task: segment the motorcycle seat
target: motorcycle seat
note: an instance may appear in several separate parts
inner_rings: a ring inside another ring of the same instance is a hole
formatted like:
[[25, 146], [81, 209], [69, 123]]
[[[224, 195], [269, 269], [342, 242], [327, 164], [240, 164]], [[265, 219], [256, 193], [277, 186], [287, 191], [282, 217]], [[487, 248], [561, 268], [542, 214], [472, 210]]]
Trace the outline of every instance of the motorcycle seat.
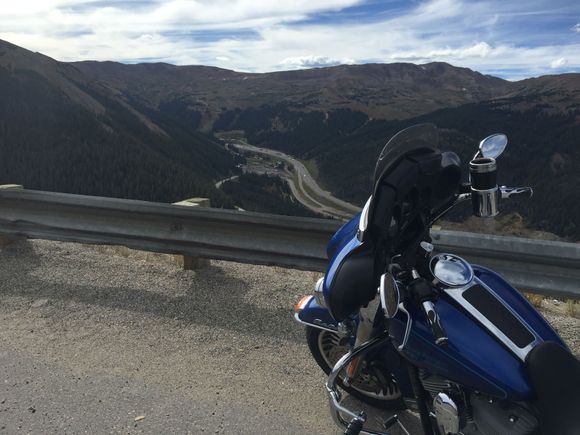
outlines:
[[540, 413], [540, 426], [543, 434], [574, 435], [580, 434], [580, 362], [567, 350], [555, 342], [545, 342], [533, 348], [526, 360], [526, 367], [537, 397], [537, 403]]

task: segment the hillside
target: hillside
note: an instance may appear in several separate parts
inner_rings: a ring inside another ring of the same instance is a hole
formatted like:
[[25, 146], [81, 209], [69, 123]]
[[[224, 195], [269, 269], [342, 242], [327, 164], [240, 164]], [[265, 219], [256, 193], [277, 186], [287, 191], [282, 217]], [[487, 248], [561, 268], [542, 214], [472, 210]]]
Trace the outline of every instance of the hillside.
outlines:
[[96, 85], [73, 65], [63, 63], [0, 41], [0, 147], [3, 157], [0, 161], [0, 183], [19, 183], [29, 188], [151, 200], [172, 201], [198, 195], [209, 196], [218, 204], [229, 204], [229, 200], [213, 187], [212, 180], [226, 174], [233, 165], [232, 157], [213, 139], [198, 132], [192, 127], [150, 109], [128, 104], [111, 90]]
[[194, 195], [211, 196], [215, 204], [233, 204], [209, 182], [226, 177], [235, 162], [209, 134], [238, 130], [256, 145], [273, 148], [316, 163], [320, 171], [319, 181], [337, 196], [361, 204], [370, 191], [370, 177], [377, 153], [394, 132], [418, 122], [433, 122], [443, 129], [442, 146], [457, 151], [465, 161], [472, 155], [480, 139], [497, 131], [506, 132], [511, 141], [500, 163], [500, 181], [506, 184], [534, 186], [536, 194], [533, 201], [502, 205], [505, 211], [519, 211], [527, 225], [576, 240], [580, 239], [580, 121], [580, 74], [564, 74], [510, 82], [443, 63], [417, 65], [404, 63], [355, 65], [260, 74], [241, 73], [213, 67], [158, 64], [127, 65], [113, 62], [59, 62], [0, 41], [0, 88], [4, 98], [0, 102], [0, 145], [6, 157], [0, 164], [2, 182], [21, 182], [28, 187], [168, 201]]

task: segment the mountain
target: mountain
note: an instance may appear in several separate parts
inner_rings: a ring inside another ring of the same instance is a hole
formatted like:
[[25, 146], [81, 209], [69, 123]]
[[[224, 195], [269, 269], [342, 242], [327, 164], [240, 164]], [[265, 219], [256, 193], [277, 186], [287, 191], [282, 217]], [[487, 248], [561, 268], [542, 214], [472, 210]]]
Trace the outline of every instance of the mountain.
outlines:
[[95, 83], [74, 65], [56, 61], [40, 54], [33, 53], [0, 40], [0, 147], [3, 157], [0, 161], [0, 183], [19, 183], [29, 188], [98, 195], [165, 201], [173, 201], [200, 195], [211, 197], [216, 205], [228, 205], [230, 200], [213, 186], [213, 179], [225, 176], [233, 165], [233, 159], [216, 140], [177, 120], [145, 107], [127, 103], [127, 99], [112, 88]]
[[[355, 203], [362, 205], [370, 193], [374, 164], [380, 151], [389, 138], [397, 132], [414, 124], [432, 122], [440, 128], [441, 134], [440, 148], [457, 152], [466, 166], [481, 139], [495, 132], [505, 132], [509, 139], [508, 148], [498, 161], [499, 169], [498, 181], [502, 184], [514, 186], [533, 186], [535, 194], [531, 200], [507, 201], [501, 204], [502, 213], [517, 211], [524, 217], [525, 223], [534, 229], [554, 233], [575, 241], [580, 239], [580, 102], [577, 88], [545, 92], [543, 80], [527, 84], [526, 92], [442, 109], [406, 119], [371, 119], [365, 113], [346, 110], [326, 112], [297, 112], [280, 105], [239, 111], [216, 125], [225, 130], [243, 130], [250, 143], [278, 149], [306, 160], [313, 160], [318, 166], [321, 182], [337, 196]], [[464, 218], [470, 213], [467, 207], [454, 218]]]
[[370, 190], [370, 179], [377, 154], [389, 137], [403, 128], [419, 122], [435, 122], [442, 130], [442, 147], [456, 150], [465, 162], [472, 156], [480, 139], [499, 130], [508, 134], [511, 143], [499, 162], [501, 183], [534, 186], [536, 194], [533, 201], [501, 204], [505, 211], [519, 210], [529, 226], [576, 240], [580, 239], [580, 91], [580, 74], [563, 74], [511, 82], [442, 63], [418, 65], [404, 63], [351, 65], [306, 70], [253, 74], [205, 66], [176, 66], [162, 63], [129, 65], [112, 62], [59, 62], [0, 41], [0, 146], [5, 157], [0, 164], [1, 182], [21, 182], [28, 187], [168, 201], [198, 194], [210, 195], [216, 204], [231, 205], [231, 200], [215, 190], [211, 181], [226, 177], [235, 162], [213, 138], [213, 133], [235, 131], [245, 135], [252, 144], [278, 149], [318, 165], [321, 183], [338, 196], [362, 205]]
[[242, 110], [264, 106], [281, 105], [295, 111], [327, 111], [347, 109], [364, 113], [370, 117], [390, 119], [411, 117], [430, 112], [437, 109], [490, 99], [507, 91], [510, 87], [510, 83], [497, 78], [483, 75], [465, 68], [459, 68], [443, 63], [432, 63], [420, 66], [408, 63], [347, 65], [315, 69], [257, 74], [241, 73], [207, 66], [176, 66], [165, 64], [149, 64], [127, 65], [111, 62], [79, 62], [72, 64], [90, 78], [106, 87], [110, 87], [143, 105], [191, 118], [197, 122], [200, 128], [210, 130], [216, 119], [231, 110]]

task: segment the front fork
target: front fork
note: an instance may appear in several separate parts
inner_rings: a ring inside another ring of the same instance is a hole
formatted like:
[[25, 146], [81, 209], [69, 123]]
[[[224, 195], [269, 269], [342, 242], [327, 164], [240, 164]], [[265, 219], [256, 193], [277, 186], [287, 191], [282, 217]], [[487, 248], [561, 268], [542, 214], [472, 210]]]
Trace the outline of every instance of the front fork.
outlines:
[[[356, 332], [356, 336], [354, 346], [355, 349], [368, 342], [372, 337], [376, 335], [375, 322], [379, 308], [380, 302], [377, 296], [373, 300], [359, 310], [359, 320]], [[349, 362], [346, 368], [346, 374], [343, 381], [347, 386], [360, 374], [363, 358], [361, 357], [356, 357]]]
[[[354, 321], [350, 324], [347, 322], [340, 324], [333, 319], [327, 309], [319, 303], [314, 296], [306, 296], [295, 305], [295, 318], [298, 322], [311, 326], [347, 335], [352, 333], [356, 327], [356, 333], [353, 349], [336, 363], [329, 376], [326, 385], [332, 417], [336, 424], [345, 429], [347, 434], [389, 435], [388, 433], [362, 429], [367, 418], [364, 412], [357, 413], [347, 409], [340, 404], [342, 395], [337, 385], [340, 374], [345, 373], [343, 377], [343, 383], [348, 385], [359, 375], [365, 356], [368, 352], [379, 349], [383, 346], [389, 345], [390, 341], [389, 334], [382, 328], [375, 328], [375, 319], [380, 306], [380, 301], [378, 297], [373, 299], [367, 306], [360, 309], [358, 319], [358, 325], [354, 327]], [[403, 432], [408, 433], [395, 415], [384, 422], [385, 430], [396, 424], [400, 425]]]
[[[342, 395], [337, 385], [340, 373], [349, 367], [352, 362], [358, 360], [362, 360], [365, 354], [383, 346], [391, 339], [386, 331], [356, 348], [352, 351], [345, 355], [336, 363], [329, 376], [326, 384], [326, 388], [329, 400], [331, 415], [337, 425], [346, 429], [346, 434], [381, 435], [390, 435], [386, 432], [380, 432], [368, 429], [362, 429], [368, 417], [364, 411], [357, 413], [346, 408], [341, 405]], [[396, 414], [384, 422], [384, 426], [387, 431], [393, 424], [398, 424], [407, 435], [411, 435], [401, 423]]]

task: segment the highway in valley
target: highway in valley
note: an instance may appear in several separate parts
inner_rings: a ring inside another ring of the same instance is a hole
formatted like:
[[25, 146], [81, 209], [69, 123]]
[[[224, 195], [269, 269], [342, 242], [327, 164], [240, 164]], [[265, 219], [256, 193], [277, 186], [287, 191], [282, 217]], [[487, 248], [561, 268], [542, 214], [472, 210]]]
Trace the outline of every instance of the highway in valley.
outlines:
[[[298, 160], [280, 151], [254, 146], [241, 141], [236, 141], [231, 143], [234, 147], [243, 152], [250, 152], [265, 157], [265, 162], [263, 166], [254, 166], [244, 168], [248, 172], [267, 173], [284, 179], [288, 184], [295, 198], [302, 204], [309, 209], [317, 213], [322, 215], [340, 219], [348, 219], [360, 211], [360, 208], [352, 204], [334, 197], [331, 193], [321, 188], [303, 164]], [[274, 162], [279, 161], [285, 164], [285, 170], [275, 169], [265, 163], [269, 161]]]

